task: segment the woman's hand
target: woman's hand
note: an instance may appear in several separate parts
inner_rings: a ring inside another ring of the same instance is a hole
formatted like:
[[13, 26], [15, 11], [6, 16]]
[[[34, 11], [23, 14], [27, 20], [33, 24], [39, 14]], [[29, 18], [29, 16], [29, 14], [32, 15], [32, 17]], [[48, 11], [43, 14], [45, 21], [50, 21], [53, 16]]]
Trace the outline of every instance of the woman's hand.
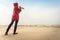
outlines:
[[20, 8], [25, 9], [23, 7]]

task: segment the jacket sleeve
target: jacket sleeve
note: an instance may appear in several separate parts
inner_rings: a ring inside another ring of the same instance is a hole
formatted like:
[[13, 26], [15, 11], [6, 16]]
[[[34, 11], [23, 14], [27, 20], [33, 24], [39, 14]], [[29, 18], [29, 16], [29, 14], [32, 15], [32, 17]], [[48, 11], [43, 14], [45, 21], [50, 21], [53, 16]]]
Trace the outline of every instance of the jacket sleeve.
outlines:
[[18, 13], [20, 13], [22, 11], [21, 8], [18, 8]]

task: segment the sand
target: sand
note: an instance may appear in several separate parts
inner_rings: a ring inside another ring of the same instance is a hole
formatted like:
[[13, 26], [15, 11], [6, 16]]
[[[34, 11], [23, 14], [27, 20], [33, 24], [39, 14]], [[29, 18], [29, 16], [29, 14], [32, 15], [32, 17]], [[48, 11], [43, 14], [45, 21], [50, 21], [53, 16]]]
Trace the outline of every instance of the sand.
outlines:
[[13, 30], [14, 28], [12, 26], [7, 36], [4, 35], [4, 34], [6, 30], [7, 26], [0, 26], [0, 40], [60, 40], [60, 28], [58, 27], [40, 27], [42, 26], [36, 27], [28, 27], [26, 26], [22, 27], [24, 26], [20, 26], [17, 28], [17, 32], [18, 34], [17, 35], [13, 35]]

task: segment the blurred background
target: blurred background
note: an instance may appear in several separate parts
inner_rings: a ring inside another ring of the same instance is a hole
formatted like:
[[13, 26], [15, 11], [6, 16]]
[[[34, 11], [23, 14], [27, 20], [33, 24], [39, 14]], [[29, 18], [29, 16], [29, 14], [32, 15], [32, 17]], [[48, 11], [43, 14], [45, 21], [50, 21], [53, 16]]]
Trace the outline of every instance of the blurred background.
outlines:
[[24, 7], [24, 9], [20, 14], [19, 13], [20, 17], [18, 25], [60, 25], [60, 0], [0, 0], [0, 25], [7, 25], [11, 22], [11, 18], [13, 13], [13, 4], [14, 2], [18, 2], [20, 6]]

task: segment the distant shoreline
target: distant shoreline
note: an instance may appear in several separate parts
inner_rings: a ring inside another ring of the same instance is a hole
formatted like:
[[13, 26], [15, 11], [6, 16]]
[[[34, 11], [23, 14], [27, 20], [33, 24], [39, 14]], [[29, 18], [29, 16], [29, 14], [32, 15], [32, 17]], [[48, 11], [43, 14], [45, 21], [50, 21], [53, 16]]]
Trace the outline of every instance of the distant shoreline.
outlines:
[[[19, 25], [17, 26], [26, 27], [60, 27], [60, 25]], [[0, 27], [5, 26], [9, 26], [7, 25], [0, 25]], [[13, 26], [14, 26], [14, 25], [13, 24]]]

